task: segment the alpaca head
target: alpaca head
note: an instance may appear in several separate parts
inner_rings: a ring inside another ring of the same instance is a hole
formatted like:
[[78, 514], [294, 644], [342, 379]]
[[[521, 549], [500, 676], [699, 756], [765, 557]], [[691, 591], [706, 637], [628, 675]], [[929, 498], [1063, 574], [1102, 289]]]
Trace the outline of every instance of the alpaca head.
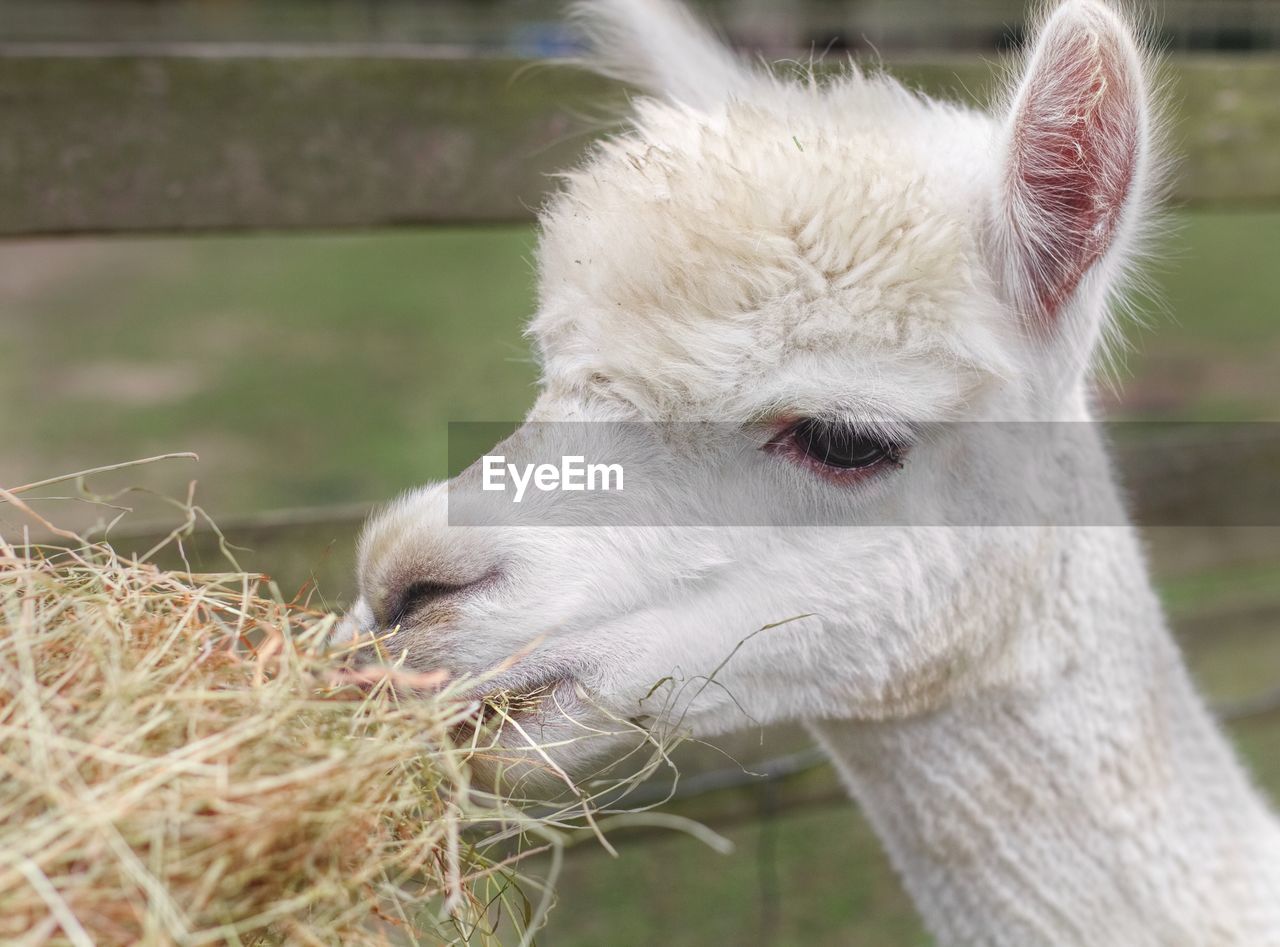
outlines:
[[[1010, 468], [998, 425], [956, 422], [1085, 420], [1087, 376], [1112, 294], [1140, 233], [1153, 174], [1143, 64], [1124, 21], [1098, 0], [1070, 0], [1047, 16], [1010, 98], [994, 115], [922, 99], [883, 75], [788, 81], [744, 67], [668, 0], [591, 0], [577, 9], [594, 39], [599, 67], [644, 89], [628, 130], [598, 147], [541, 216], [539, 309], [530, 329], [545, 375], [529, 422], [648, 423], [711, 421], [752, 448], [676, 442], [653, 474], [679, 490], [718, 482], [819, 508], [828, 527], [530, 526], [528, 505], [476, 527], [448, 524], [449, 483], [424, 487], [398, 500], [370, 522], [360, 548], [360, 597], [345, 626], [366, 633], [401, 626], [384, 646], [413, 666], [477, 675], [540, 642], [484, 687], [549, 691], [527, 721], [546, 738], [579, 736], [604, 718], [645, 715], [663, 701], [650, 690], [711, 673], [741, 644], [710, 686], [681, 690], [679, 713], [703, 733], [750, 722], [829, 716], [879, 718], [915, 711], [1016, 671], [1025, 649], [1015, 634], [1028, 609], [1053, 607], [1025, 599], [1058, 565], [1049, 530], [996, 525], [965, 527], [979, 509], [991, 523], [1045, 514], [1019, 485], [1027, 470]], [[1105, 467], [1061, 450], [1040, 459], [1044, 495], [1066, 503]], [[532, 450], [533, 423], [508, 442], [506, 455]], [[562, 758], [593, 755], [596, 746], [576, 743]], [[906, 510], [920, 526], [892, 525]]]

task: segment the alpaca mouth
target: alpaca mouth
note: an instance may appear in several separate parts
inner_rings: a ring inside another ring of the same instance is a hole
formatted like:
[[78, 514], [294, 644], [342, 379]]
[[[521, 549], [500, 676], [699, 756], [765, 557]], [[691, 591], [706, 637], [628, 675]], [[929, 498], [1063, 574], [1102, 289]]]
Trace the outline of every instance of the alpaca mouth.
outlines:
[[483, 720], [490, 721], [507, 716], [519, 718], [533, 715], [543, 710], [546, 703], [555, 703], [555, 692], [558, 687], [569, 682], [567, 678], [560, 677], [547, 680], [535, 685], [494, 691], [481, 698], [481, 715]]
[[571, 707], [579, 704], [574, 679], [562, 673], [554, 673], [538, 678], [522, 675], [508, 683], [502, 679], [492, 680], [468, 694], [467, 698], [476, 702], [476, 712], [462, 727], [470, 740], [477, 731], [501, 732], [509, 721], [518, 728], [528, 721], [544, 720], [554, 716], [569, 716]]

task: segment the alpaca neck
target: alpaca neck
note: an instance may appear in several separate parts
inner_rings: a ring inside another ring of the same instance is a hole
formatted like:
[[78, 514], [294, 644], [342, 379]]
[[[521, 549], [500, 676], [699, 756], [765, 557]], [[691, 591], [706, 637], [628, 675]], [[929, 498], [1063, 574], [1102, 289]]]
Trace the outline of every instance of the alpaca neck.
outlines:
[[1147, 580], [1136, 545], [1128, 530], [1111, 530], [1104, 546], [1082, 550], [1077, 587], [1054, 590], [1077, 613], [1046, 628], [1024, 629], [1040, 648], [1061, 647], [1062, 661], [1043, 663], [1036, 679], [972, 694], [931, 713], [887, 722], [828, 721], [811, 724], [875, 827], [927, 922], [943, 945], [1280, 945], [1280, 828], [1252, 787], [1194, 691]]

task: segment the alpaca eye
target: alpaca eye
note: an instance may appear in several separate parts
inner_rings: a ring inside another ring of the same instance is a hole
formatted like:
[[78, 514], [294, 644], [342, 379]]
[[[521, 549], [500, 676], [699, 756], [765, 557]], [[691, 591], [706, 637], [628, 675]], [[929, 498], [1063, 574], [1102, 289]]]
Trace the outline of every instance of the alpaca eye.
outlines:
[[899, 466], [904, 447], [880, 433], [863, 430], [850, 424], [806, 417], [792, 425], [768, 446], [771, 452], [779, 453], [812, 468], [828, 478], [844, 479], [870, 473], [886, 465]]
[[797, 446], [810, 458], [829, 467], [844, 469], [865, 469], [895, 457], [895, 448], [877, 436], [860, 433], [847, 425], [827, 423], [816, 419], [804, 419], [792, 429], [792, 435]]

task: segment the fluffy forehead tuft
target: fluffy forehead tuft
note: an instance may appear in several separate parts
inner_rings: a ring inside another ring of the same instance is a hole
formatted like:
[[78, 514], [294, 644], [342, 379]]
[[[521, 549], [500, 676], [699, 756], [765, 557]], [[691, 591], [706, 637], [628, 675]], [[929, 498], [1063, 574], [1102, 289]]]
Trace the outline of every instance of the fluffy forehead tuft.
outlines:
[[715, 403], [796, 358], [875, 346], [1000, 372], [994, 305], [984, 285], [979, 232], [996, 171], [988, 116], [917, 97], [886, 77], [853, 76], [832, 85], [762, 83], [753, 95], [706, 112], [645, 99], [639, 105], [632, 130], [601, 145], [582, 167], [566, 176], [566, 188], [542, 216], [540, 311], [532, 326], [550, 381], [572, 384], [603, 376], [657, 402]]

